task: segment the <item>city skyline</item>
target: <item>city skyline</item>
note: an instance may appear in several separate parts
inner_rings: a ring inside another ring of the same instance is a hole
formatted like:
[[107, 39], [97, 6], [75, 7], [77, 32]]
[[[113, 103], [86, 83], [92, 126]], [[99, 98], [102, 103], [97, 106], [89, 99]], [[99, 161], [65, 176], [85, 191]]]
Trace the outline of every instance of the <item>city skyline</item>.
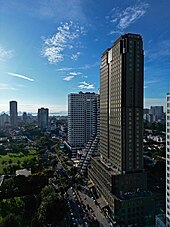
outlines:
[[0, 1], [1, 5], [1, 10], [0, 29], [1, 33], [0, 42], [0, 91], [1, 95], [0, 108], [0, 112], [5, 111], [9, 111], [9, 101], [14, 100], [18, 101], [18, 111], [37, 112], [38, 108], [43, 107], [49, 108], [51, 112], [67, 112], [67, 94], [81, 91], [86, 92], [96, 92], [99, 88], [99, 67], [101, 54], [107, 47], [112, 45], [114, 40], [124, 33], [137, 33], [143, 35], [145, 54], [145, 82], [144, 87], [145, 103], [145, 107], [157, 105], [161, 105], [165, 106], [166, 94], [169, 89], [169, 59], [170, 55], [169, 48], [169, 13], [170, 2], [165, 0], [160, 3], [158, 0], [154, 1], [134, 1], [130, 0], [121, 2], [117, 0], [113, 2], [109, 0], [107, 5], [99, 1], [93, 3], [89, 0], [83, 1], [78, 0], [62, 2], [58, 1], [39, 1], [19, 2], [18, 0], [8, 1]]

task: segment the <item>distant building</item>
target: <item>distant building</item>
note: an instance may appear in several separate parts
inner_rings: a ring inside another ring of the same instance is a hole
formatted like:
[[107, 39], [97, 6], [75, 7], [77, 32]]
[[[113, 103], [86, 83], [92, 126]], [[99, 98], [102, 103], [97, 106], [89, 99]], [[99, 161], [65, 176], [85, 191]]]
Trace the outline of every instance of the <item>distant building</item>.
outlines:
[[41, 130], [45, 130], [48, 126], [49, 111], [49, 109], [47, 108], [40, 108], [42, 109], [38, 109], [38, 125]]
[[16, 127], [17, 127], [18, 116], [17, 107], [17, 102], [15, 101], [10, 101], [10, 123], [11, 127], [15, 128]]
[[151, 106], [150, 109], [145, 109], [143, 110], [143, 114], [144, 122], [152, 123], [157, 122], [165, 123], [165, 113], [163, 111], [163, 106]]
[[166, 226], [170, 227], [170, 93], [168, 93], [166, 99]]
[[73, 157], [76, 153], [77, 149], [81, 149], [85, 147], [94, 132], [96, 132], [97, 128], [96, 122], [97, 112], [96, 105], [97, 107], [97, 94], [88, 92], [84, 93], [83, 92], [79, 92], [78, 94], [73, 93], [68, 95], [68, 143], [72, 151]]
[[146, 122], [151, 123], [156, 122], [156, 116], [152, 114], [144, 114], [144, 117], [143, 115], [144, 122]]
[[143, 111], [143, 114], [149, 114], [149, 109], [145, 108]]
[[28, 117], [26, 112], [23, 112], [22, 119], [24, 123], [28, 123], [27, 122]]
[[7, 114], [4, 113], [0, 115], [0, 127], [4, 128], [5, 127], [6, 127], [10, 125], [10, 118], [8, 114]]
[[149, 112], [150, 114], [155, 115], [157, 119], [161, 119], [161, 117], [162, 117], [164, 112], [163, 111], [163, 106], [151, 106]]

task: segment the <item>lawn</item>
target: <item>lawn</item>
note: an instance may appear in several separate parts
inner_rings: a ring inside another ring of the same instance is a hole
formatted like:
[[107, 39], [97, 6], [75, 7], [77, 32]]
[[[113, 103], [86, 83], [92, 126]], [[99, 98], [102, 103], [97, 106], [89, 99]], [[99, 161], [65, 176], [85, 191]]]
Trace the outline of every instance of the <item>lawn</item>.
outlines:
[[[8, 163], [11, 158], [12, 163], [11, 164], [17, 164], [17, 161], [20, 161], [21, 165], [25, 160], [29, 160], [33, 158], [33, 157], [37, 157], [37, 151], [35, 150], [29, 150], [28, 154], [25, 155], [24, 152], [20, 152], [14, 153], [10, 152], [5, 155], [0, 155], [0, 174], [2, 174], [2, 172], [3, 168], [8, 166], [9, 164], [10, 163]], [[7, 162], [4, 164], [2, 164], [3, 161]]]

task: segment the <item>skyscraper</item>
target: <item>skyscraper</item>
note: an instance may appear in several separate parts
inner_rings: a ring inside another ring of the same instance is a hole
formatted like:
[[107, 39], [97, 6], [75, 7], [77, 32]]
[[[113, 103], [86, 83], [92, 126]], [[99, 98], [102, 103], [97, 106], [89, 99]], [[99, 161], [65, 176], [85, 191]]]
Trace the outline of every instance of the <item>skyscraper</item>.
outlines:
[[147, 190], [147, 176], [143, 169], [143, 83], [143, 75], [144, 61], [142, 37], [140, 35], [130, 34], [125, 34], [115, 41], [112, 47], [106, 50], [102, 55], [100, 69], [100, 157], [92, 159], [91, 168], [89, 171], [89, 177], [95, 185], [99, 193], [103, 198], [106, 201], [111, 218], [126, 226], [135, 224], [138, 226], [144, 226], [146, 219], [149, 223], [149, 218], [146, 205], [150, 194]]
[[168, 93], [166, 99], [166, 223], [168, 227], [170, 226], [170, 93]]
[[17, 127], [17, 120], [18, 116], [17, 109], [17, 102], [15, 101], [10, 101], [10, 123], [13, 128]]
[[97, 99], [98, 94], [87, 92], [85, 93], [81, 92], [77, 93], [79, 94], [73, 94], [73, 93], [68, 95], [68, 144], [71, 146], [73, 157], [76, 153], [76, 149], [81, 149], [85, 147], [94, 132], [96, 132], [97, 126], [96, 120], [97, 116], [97, 111], [96, 107]]
[[150, 114], [155, 115], [157, 121], [158, 120], [162, 118], [164, 113], [163, 110], [163, 106], [151, 106], [149, 112]]
[[43, 130], [46, 129], [48, 126], [49, 110], [48, 108], [47, 108], [40, 108], [42, 109], [38, 109], [38, 125], [42, 131]]

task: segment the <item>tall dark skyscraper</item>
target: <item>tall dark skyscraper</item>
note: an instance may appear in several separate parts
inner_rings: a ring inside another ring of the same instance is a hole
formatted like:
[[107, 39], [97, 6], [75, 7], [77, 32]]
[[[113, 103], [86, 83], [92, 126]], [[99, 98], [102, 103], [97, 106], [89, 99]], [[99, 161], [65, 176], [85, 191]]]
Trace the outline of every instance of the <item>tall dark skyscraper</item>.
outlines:
[[42, 131], [43, 130], [46, 129], [48, 126], [49, 110], [48, 108], [47, 108], [40, 108], [42, 109], [38, 109], [38, 125]]
[[119, 38], [112, 47], [103, 54], [101, 62], [101, 75], [100, 79], [101, 87], [100, 89], [101, 93], [101, 119], [100, 123], [101, 127], [100, 142], [100, 148], [101, 156], [104, 161], [109, 162], [118, 169], [121, 173], [126, 172], [130, 172], [143, 169], [143, 165], [142, 144], [143, 140], [142, 136], [143, 102], [143, 45], [141, 36], [136, 36], [128, 34]]
[[17, 127], [17, 120], [18, 116], [17, 109], [17, 102], [15, 101], [10, 101], [10, 123], [12, 127]]
[[125, 226], [136, 224], [138, 226], [148, 226], [145, 224], [151, 222], [152, 217], [148, 213], [150, 193], [147, 190], [147, 176], [143, 169], [143, 88], [144, 66], [143, 43], [141, 35], [132, 34], [125, 34], [115, 41], [112, 47], [106, 50], [102, 55], [100, 69], [100, 157], [92, 159], [89, 175], [97, 190], [108, 206], [108, 211], [112, 219]]

